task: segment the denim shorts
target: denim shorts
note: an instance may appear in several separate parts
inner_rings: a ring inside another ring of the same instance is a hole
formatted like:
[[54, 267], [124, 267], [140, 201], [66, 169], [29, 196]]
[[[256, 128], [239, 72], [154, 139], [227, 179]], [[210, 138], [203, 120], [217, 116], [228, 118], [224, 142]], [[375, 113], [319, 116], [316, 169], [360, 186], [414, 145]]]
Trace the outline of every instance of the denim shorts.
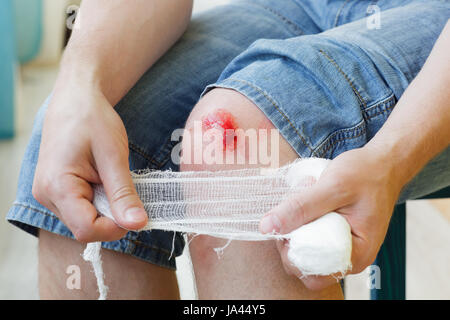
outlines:
[[[245, 0], [219, 6], [194, 17], [187, 31], [171, 50], [150, 69], [116, 107], [126, 127], [129, 139], [131, 170], [148, 168], [166, 170], [179, 170], [170, 157], [172, 149], [178, 142], [170, 140], [174, 129], [183, 128], [189, 114], [202, 94], [217, 87], [234, 89], [251, 99], [279, 130], [282, 135], [301, 157], [322, 157], [332, 159], [344, 151], [364, 146], [381, 127], [408, 85], [420, 70], [450, 15], [450, 3], [446, 1], [381, 0], [377, 1], [351, 0]], [[31, 139], [24, 157], [18, 185], [17, 199], [6, 217], [11, 223], [34, 235], [41, 229], [72, 238], [72, 233], [55, 215], [36, 201], [31, 192], [35, 168], [38, 156], [46, 102], [37, 115]], [[118, 251], [167, 268], [175, 269], [175, 257], [182, 253], [184, 242], [183, 235], [157, 230], [142, 232], [129, 232], [122, 240], [102, 243], [104, 248]], [[416, 198], [444, 187], [450, 184], [450, 151], [448, 147], [427, 165], [405, 188], [399, 201]]]

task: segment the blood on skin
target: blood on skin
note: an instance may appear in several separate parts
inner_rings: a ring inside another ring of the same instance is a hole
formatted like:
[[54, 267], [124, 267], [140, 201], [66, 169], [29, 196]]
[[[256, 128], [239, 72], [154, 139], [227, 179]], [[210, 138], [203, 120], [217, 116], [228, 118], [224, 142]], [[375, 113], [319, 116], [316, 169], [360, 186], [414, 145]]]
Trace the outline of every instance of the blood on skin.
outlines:
[[237, 143], [236, 128], [235, 120], [232, 114], [222, 109], [218, 109], [202, 118], [202, 126], [204, 130], [217, 129], [222, 130], [223, 140], [223, 148], [227, 150], [234, 150]]

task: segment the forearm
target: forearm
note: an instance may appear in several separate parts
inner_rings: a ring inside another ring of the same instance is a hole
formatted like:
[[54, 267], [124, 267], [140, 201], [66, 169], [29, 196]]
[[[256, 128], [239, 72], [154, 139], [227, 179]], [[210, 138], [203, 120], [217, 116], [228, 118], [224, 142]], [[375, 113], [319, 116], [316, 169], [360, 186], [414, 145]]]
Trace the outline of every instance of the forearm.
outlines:
[[400, 188], [410, 180], [435, 156], [450, 145], [450, 58], [448, 54], [450, 50], [450, 23], [447, 23], [422, 70], [407, 89], [397, 104], [394, 110], [384, 125], [372, 140], [367, 144], [366, 149], [370, 150], [383, 160], [391, 170]]
[[62, 61], [61, 68], [57, 83], [57, 88], [63, 86], [72, 80], [83, 82], [100, 89], [112, 105], [116, 104], [131, 88], [148, 68], [158, 60], [173, 44], [185, 30], [190, 19], [193, 0], [84, 0], [81, 6], [76, 26], [73, 32]]

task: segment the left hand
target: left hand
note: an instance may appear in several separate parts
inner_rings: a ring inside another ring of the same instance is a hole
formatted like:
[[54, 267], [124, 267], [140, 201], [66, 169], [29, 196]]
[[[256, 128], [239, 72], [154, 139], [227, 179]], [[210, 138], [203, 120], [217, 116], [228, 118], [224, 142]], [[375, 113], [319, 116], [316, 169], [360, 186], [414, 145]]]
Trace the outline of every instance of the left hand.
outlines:
[[[394, 171], [389, 163], [388, 155], [365, 147], [343, 153], [330, 162], [318, 181], [311, 187], [306, 189], [301, 194], [282, 203], [265, 215], [260, 224], [261, 233], [269, 233], [274, 231], [281, 234], [286, 234], [330, 212], [338, 212], [346, 218], [351, 227], [352, 233], [352, 263], [353, 267], [350, 273], [360, 273], [375, 260], [377, 254], [385, 237], [393, 210], [402, 187], [395, 177]], [[288, 241], [277, 241], [280, 254], [286, 272], [301, 278], [307, 288], [314, 290], [319, 290], [337, 282], [333, 276], [313, 276], [303, 277], [297, 268], [292, 265], [287, 257]]]

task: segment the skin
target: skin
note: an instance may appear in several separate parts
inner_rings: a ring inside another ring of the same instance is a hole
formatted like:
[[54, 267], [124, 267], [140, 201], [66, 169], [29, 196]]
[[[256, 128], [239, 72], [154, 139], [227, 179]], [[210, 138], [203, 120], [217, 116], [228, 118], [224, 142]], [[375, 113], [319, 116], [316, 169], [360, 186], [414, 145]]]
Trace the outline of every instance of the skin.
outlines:
[[[118, 240], [127, 233], [108, 218], [97, 218], [97, 213], [92, 204], [92, 189], [89, 183], [103, 183], [112, 208], [112, 212], [121, 227], [131, 230], [138, 230], [147, 224], [147, 216], [133, 186], [128, 166], [128, 139], [123, 123], [113, 107], [137, 81], [144, 72], [173, 44], [186, 28], [190, 18], [192, 2], [179, 0], [161, 0], [157, 1], [135, 0], [133, 6], [123, 0], [82, 1], [80, 27], [75, 29], [64, 55], [52, 98], [47, 110], [42, 133], [42, 139], [33, 187], [33, 196], [58, 216], [71, 229], [78, 241], [85, 242]], [[164, 34], [160, 33], [161, 28], [168, 31]]]
[[[73, 233], [77, 240], [83, 243], [95, 241], [109, 241], [121, 239], [128, 232], [109, 219], [98, 216], [91, 202], [93, 194], [90, 183], [104, 183], [114, 216], [122, 227], [131, 230], [141, 229], [147, 222], [147, 216], [133, 186], [129, 171], [128, 154], [128, 140], [123, 123], [113, 107], [137, 81], [143, 73], [163, 55], [185, 30], [190, 19], [192, 7], [192, 0], [133, 0], [133, 6], [126, 0], [84, 0], [81, 6], [79, 28], [75, 28], [65, 52], [44, 123], [39, 157], [33, 185], [33, 196], [58, 216]], [[85, 264], [81, 263], [82, 271], [88, 282], [84, 291], [76, 292], [64, 289], [65, 280], [54, 276], [69, 265], [78, 264], [82, 248], [77, 242], [43, 232], [40, 237], [39, 256], [41, 267], [39, 272], [41, 297], [59, 299], [96, 297], [96, 284]], [[155, 299], [169, 296], [161, 289], [143, 293], [140, 287], [143, 283], [154, 283], [156, 287], [170, 286], [171, 298], [178, 298], [174, 271], [165, 270], [171, 275], [157, 276], [162, 274], [159, 267], [138, 260], [132, 257], [102, 250], [111, 271], [114, 283], [126, 269], [130, 274], [147, 267], [147, 272], [136, 272], [137, 280], [125, 288], [113, 287], [109, 293], [110, 297], [126, 297], [130, 298], [145, 297]], [[60, 252], [56, 257], [53, 252]], [[163, 34], [158, 30], [166, 30]]]
[[[85, 246], [79, 242], [45, 231], [41, 230], [39, 238], [39, 288], [40, 298], [44, 300], [51, 299], [98, 299], [98, 291], [95, 277], [93, 273], [91, 264], [83, 260], [82, 256]], [[179, 299], [179, 290], [175, 273], [169, 269], [150, 264], [128, 255], [108, 250], [102, 250], [101, 254], [105, 276], [105, 283], [108, 287], [108, 299], [115, 300], [129, 299], [150, 300], [166, 299], [171, 300]], [[70, 275], [66, 273], [69, 266], [79, 266], [80, 289], [70, 289], [66, 285]]]
[[[201, 235], [192, 239], [189, 246], [194, 269], [199, 299], [343, 299], [342, 289], [336, 282], [326, 288], [315, 291], [310, 290], [296, 277], [285, 272], [277, 250], [276, 241], [233, 241], [224, 251], [223, 255], [219, 260], [214, 249], [225, 246], [226, 240]], [[194, 130], [196, 121], [203, 121], [212, 113], [220, 118], [234, 118], [234, 128], [246, 130], [263, 128], [269, 130], [274, 128], [257, 106], [251, 101], [236, 91], [225, 89], [214, 89], [200, 100], [189, 117], [185, 129], [190, 131], [191, 142], [183, 141], [183, 156], [187, 153], [203, 153], [209, 144], [198, 145], [194, 142], [196, 134], [204, 134], [206, 127], [201, 133]], [[259, 163], [250, 166], [247, 160], [245, 164], [187, 164], [182, 160], [181, 171], [211, 171], [241, 169], [252, 167], [265, 167]], [[298, 158], [297, 154], [285, 140], [279, 138], [280, 167]], [[224, 154], [230, 152], [234, 153], [243, 152], [240, 148], [231, 150], [222, 145], [222, 139], [209, 143], [219, 143]], [[246, 159], [252, 156], [251, 152], [259, 152], [246, 147], [245, 155]], [[269, 140], [268, 147], [270, 152], [273, 147]]]
[[235, 133], [237, 128], [235, 123], [236, 121], [232, 114], [222, 109], [218, 109], [213, 112], [209, 113], [204, 117], [202, 119], [202, 124], [203, 130], [207, 130], [216, 129], [221, 131], [222, 139], [223, 149], [227, 149], [234, 150], [237, 142], [237, 137]]
[[[46, 115], [33, 188], [34, 197], [58, 216], [70, 228], [79, 242], [118, 240], [126, 234], [126, 229], [137, 230], [147, 224], [147, 217], [131, 181], [128, 162], [128, 141], [123, 124], [113, 107], [136, 82], [143, 73], [155, 63], [179, 37], [185, 29], [190, 18], [192, 0], [134, 0], [132, 7], [126, 0], [84, 0], [81, 7], [82, 25], [75, 30], [64, 55], [60, 71]], [[293, 199], [268, 214], [261, 224], [261, 231], [276, 230], [287, 232], [330, 211], [336, 210], [344, 215], [352, 226], [354, 247], [353, 256], [354, 272], [360, 271], [372, 262], [385, 234], [393, 206], [401, 188], [435, 155], [450, 144], [449, 92], [450, 74], [441, 69], [448, 70], [449, 30], [447, 26], [424, 68], [405, 93], [387, 122], [373, 140], [364, 148], [347, 152], [335, 159], [317, 184], [311, 188], [311, 197]], [[281, 262], [274, 243], [232, 244], [226, 251], [227, 259], [221, 263], [213, 262], [210, 248], [219, 246], [216, 239], [205, 237], [191, 243], [200, 297], [285, 298], [342, 298], [342, 293], [330, 278], [309, 278], [301, 282], [287, 263], [283, 264], [288, 273], [284, 273], [280, 267], [285, 260], [286, 246], [278, 242]], [[102, 250], [112, 291], [110, 297], [140, 298], [177, 297], [173, 271], [161, 272], [160, 268], [128, 256]], [[81, 246], [74, 241], [42, 231], [39, 245], [41, 296], [45, 298], [87, 298], [96, 296], [95, 281], [88, 275], [85, 289], [76, 295], [66, 290], [61, 283], [64, 279], [54, 274], [70, 265], [80, 263], [83, 274], [90, 274], [80, 260]], [[263, 116], [253, 117], [259, 110], [249, 100], [235, 92], [227, 92], [216, 89], [201, 100], [190, 117], [200, 121], [210, 107], [219, 107], [231, 113], [243, 128], [253, 128], [262, 125], [272, 127]], [[107, 218], [98, 217], [92, 203], [92, 190], [89, 183], [104, 183], [114, 216], [121, 228]], [[280, 143], [280, 162], [292, 161], [296, 156], [283, 139]], [[125, 288], [113, 285], [121, 280], [121, 274], [133, 274], [138, 278]], [[152, 292], [142, 292], [142, 283], [155, 283]], [[336, 187], [346, 191], [337, 195], [332, 194]], [[194, 170], [215, 169], [210, 167], [185, 168]], [[409, 144], [401, 144], [407, 138]]]
[[[346, 218], [351, 226], [353, 236], [352, 273], [359, 273], [373, 262], [386, 234], [391, 214], [401, 189], [435, 156], [450, 145], [450, 92], [448, 88], [450, 81], [450, 60], [447, 55], [450, 50], [450, 23], [447, 23], [423, 68], [404, 93], [387, 121], [372, 140], [363, 148], [346, 152], [334, 159], [324, 172], [318, 182], [300, 197], [290, 199], [267, 214], [260, 223], [260, 230], [264, 233], [275, 231], [285, 234], [331, 211], [339, 212]], [[307, 277], [302, 280], [308, 288], [318, 290], [336, 281], [331, 277]], [[300, 276], [298, 271], [287, 260], [287, 243], [280, 243], [278, 248], [287, 273]]]

